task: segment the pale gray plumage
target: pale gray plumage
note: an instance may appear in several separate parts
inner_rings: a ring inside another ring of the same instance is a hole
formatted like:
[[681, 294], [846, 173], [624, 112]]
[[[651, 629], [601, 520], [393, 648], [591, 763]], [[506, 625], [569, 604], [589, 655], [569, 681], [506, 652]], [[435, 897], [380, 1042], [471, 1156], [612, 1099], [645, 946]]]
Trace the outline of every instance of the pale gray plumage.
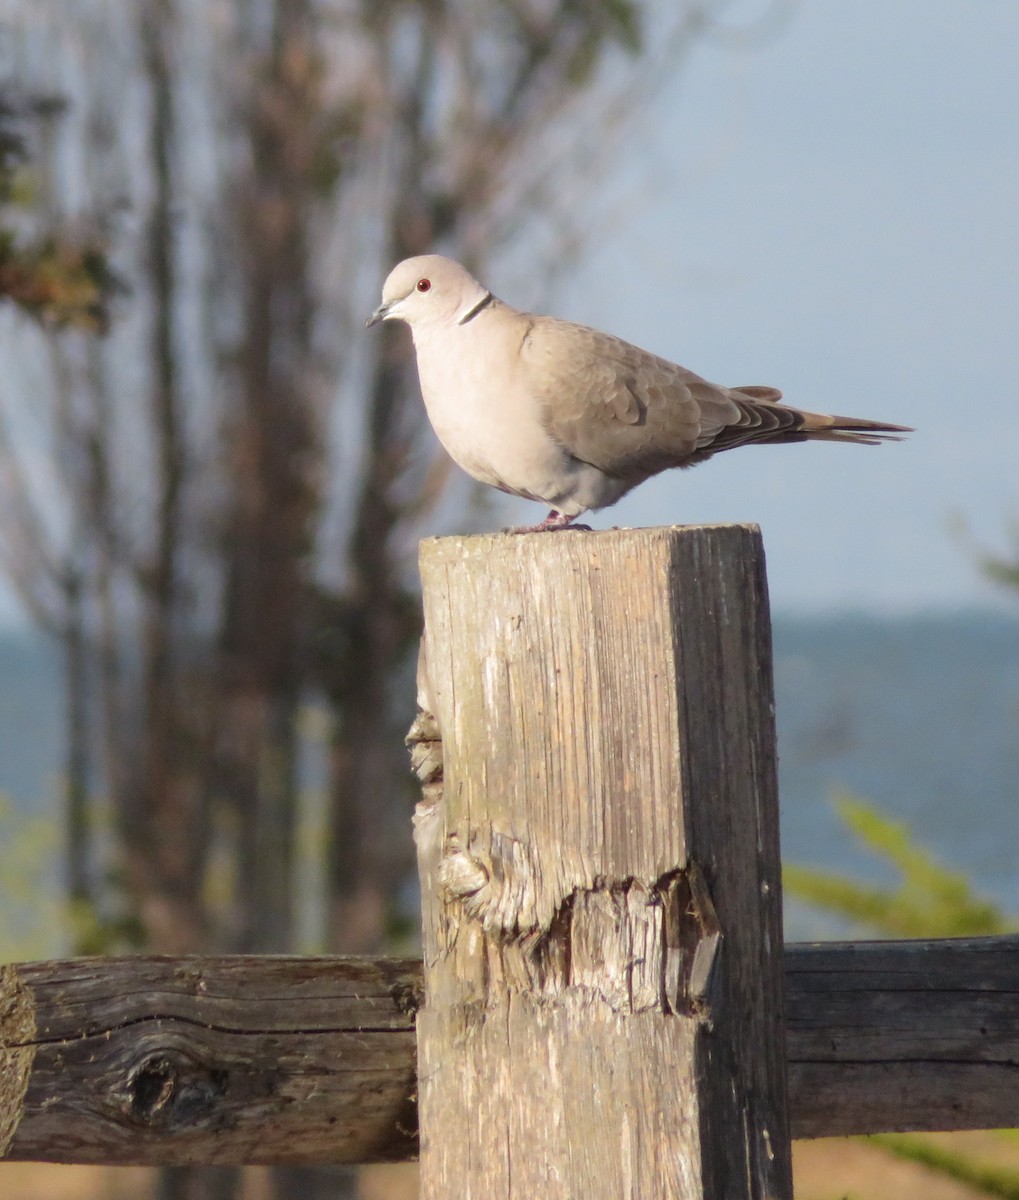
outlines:
[[406, 259], [395, 267], [384, 284], [382, 303], [366, 324], [388, 319], [404, 319], [412, 330], [424, 403], [435, 432], [453, 459], [472, 476], [503, 491], [549, 504], [553, 512], [536, 529], [564, 528], [585, 510], [607, 507], [647, 478], [669, 468], [693, 465], [722, 450], [754, 442], [834, 440], [872, 445], [910, 431], [904, 426], [806, 412], [781, 403], [781, 393], [772, 387], [723, 387], [611, 335], [562, 320], [520, 312], [498, 300], [457, 263], [435, 254]]

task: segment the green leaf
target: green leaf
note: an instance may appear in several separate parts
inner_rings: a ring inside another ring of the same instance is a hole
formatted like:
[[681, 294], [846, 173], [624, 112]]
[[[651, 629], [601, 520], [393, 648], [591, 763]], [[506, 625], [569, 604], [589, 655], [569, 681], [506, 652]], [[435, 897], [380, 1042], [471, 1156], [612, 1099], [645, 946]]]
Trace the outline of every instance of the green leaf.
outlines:
[[907, 824], [893, 820], [859, 799], [843, 794], [835, 802], [841, 821], [863, 847], [889, 863], [900, 877], [896, 886], [887, 888], [864, 884], [844, 876], [792, 864], [784, 865], [783, 880], [786, 891], [813, 905], [838, 914], [873, 931], [895, 937], [974, 936], [1000, 934], [1016, 928], [1016, 922], [1001, 912], [992, 902], [975, 894], [965, 874], [948, 868], [916, 844]]

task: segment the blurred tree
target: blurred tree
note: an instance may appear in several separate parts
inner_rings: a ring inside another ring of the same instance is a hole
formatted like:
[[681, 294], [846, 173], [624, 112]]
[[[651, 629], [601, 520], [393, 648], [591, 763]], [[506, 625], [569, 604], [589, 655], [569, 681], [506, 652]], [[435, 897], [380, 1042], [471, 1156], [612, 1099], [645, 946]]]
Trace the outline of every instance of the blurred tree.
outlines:
[[[107, 331], [111, 302], [119, 285], [109, 266], [101, 237], [46, 211], [38, 229], [25, 229], [27, 212], [42, 208], [28, 168], [30, 132], [49, 131], [67, 107], [61, 96], [30, 91], [8, 82], [0, 87], [0, 201], [6, 217], [0, 225], [0, 295], [36, 323], [51, 331], [78, 330], [93, 334]], [[36, 621], [63, 645], [67, 677], [67, 790], [66, 835], [69, 897], [73, 906], [85, 904], [88, 889], [81, 867], [81, 851], [86, 839], [87, 802], [85, 784], [88, 736], [83, 682], [85, 652], [80, 579], [73, 540], [55, 547], [46, 535], [44, 519], [34, 503], [25, 458], [16, 451], [8, 426], [0, 421], [0, 492], [6, 501], [0, 559]], [[62, 373], [54, 379], [53, 431], [55, 445], [65, 448], [71, 436]]]
[[[136, 945], [164, 952], [291, 950], [302, 883], [315, 872], [297, 860], [302, 706], [318, 696], [329, 714], [322, 948], [351, 952], [379, 949], [412, 859], [402, 738], [414, 705], [409, 664], [419, 625], [409, 555], [426, 521], [441, 525], [448, 466], [427, 433], [404, 342], [387, 327], [371, 338], [356, 337], [392, 262], [437, 247], [475, 266], [524, 242], [528, 268], [571, 253], [596, 215], [597, 182], [630, 118], [725, 6], [724, 0], [687, 0], [642, 8], [636, 0], [235, 0], [209, 6], [189, 0], [12, 1], [0, 37], [16, 44], [19, 75], [34, 88], [67, 95], [65, 115], [36, 111], [15, 154], [34, 201], [20, 216], [35, 240], [0, 240], [0, 288], [34, 319], [3, 315], [4, 354], [17, 364], [0, 393], [0, 523], [7, 569], [31, 613], [66, 646], [69, 702], [69, 874], [83, 949]], [[165, 1196], [231, 1195], [232, 1172], [167, 1175]], [[100, 244], [130, 291], [108, 315], [113, 273]], [[49, 240], [55, 227], [97, 231], [101, 240]], [[279, 1193], [312, 1186], [281, 1171]]]
[[[474, 263], [523, 234], [576, 233], [577, 196], [592, 187], [598, 153], [584, 149], [576, 130], [597, 131], [602, 145], [641, 98], [655, 69], [671, 63], [709, 22], [709, 6], [690, 3], [656, 15], [654, 46], [637, 83], [624, 61], [640, 49], [637, 5], [621, 0], [360, 5], [323, 0], [256, 0], [208, 9], [178, 0], [86, 1], [75, 8], [28, 2], [5, 36], [22, 38], [21, 72], [44, 88], [69, 80], [67, 113], [38, 109], [14, 148], [33, 201], [22, 211], [40, 233], [11, 269], [9, 292], [42, 328], [7, 322], [23, 372], [5, 386], [1, 462], [9, 572], [38, 621], [66, 638], [66, 608], [80, 609], [86, 725], [103, 747], [93, 793], [108, 798], [115, 818], [112, 848], [148, 946], [282, 949], [292, 944], [298, 707], [317, 689], [332, 712], [329, 945], [373, 949], [383, 934], [388, 892], [410, 857], [404, 826], [394, 857], [394, 821], [403, 826], [403, 760], [388, 691], [417, 634], [407, 554], [445, 487], [446, 465], [427, 438], [403, 343], [391, 335], [354, 340], [390, 263], [438, 244]], [[74, 225], [100, 230], [131, 293], [104, 342], [84, 335], [106, 328], [113, 272], [90, 240], [75, 254], [45, 231]], [[101, 845], [80, 846], [76, 869], [99, 904]], [[228, 886], [208, 887], [212, 865]]]

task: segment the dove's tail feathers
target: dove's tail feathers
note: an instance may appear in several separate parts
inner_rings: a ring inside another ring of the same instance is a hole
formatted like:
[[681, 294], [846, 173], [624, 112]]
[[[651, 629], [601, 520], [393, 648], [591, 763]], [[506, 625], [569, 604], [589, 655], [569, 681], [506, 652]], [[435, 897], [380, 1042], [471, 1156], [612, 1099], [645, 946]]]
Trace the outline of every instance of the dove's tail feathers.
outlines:
[[821, 440], [870, 445], [889, 440], [897, 440], [913, 430], [903, 426], [870, 420], [828, 415], [798, 409], [781, 401], [781, 394], [777, 389], [757, 386], [745, 386], [725, 391], [726, 399], [737, 408], [737, 417], [711, 433], [710, 440], [705, 440], [687, 461], [691, 464], [721, 451], [749, 444], [784, 444], [813, 440]]
[[901, 441], [904, 435], [914, 432], [912, 428], [894, 424], [870, 420], [808, 413], [803, 413], [802, 431], [807, 440], [822, 440], [856, 444], [876, 445], [886, 441]]

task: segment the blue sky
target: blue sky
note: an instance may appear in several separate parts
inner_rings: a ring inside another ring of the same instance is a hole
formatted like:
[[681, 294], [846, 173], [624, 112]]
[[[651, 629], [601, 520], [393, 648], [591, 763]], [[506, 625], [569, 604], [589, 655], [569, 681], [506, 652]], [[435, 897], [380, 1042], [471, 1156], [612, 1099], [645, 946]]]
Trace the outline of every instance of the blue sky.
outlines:
[[[638, 201], [594, 229], [576, 271], [539, 299], [488, 281], [512, 303], [541, 306], [625, 336], [718, 382], [774, 384], [799, 406], [914, 425], [918, 431], [907, 443], [874, 448], [809, 445], [741, 449], [691, 471], [661, 476], [591, 522], [597, 526], [751, 520], [763, 525], [774, 606], [818, 611], [846, 607], [898, 611], [1010, 602], [981, 578], [949, 525], [962, 516], [982, 541], [1004, 547], [1007, 521], [1019, 517], [1019, 6], [1010, 1], [857, 0], [851, 3], [800, 3], [770, 39], [742, 52], [720, 42], [703, 43], [644, 115], [620, 166], [620, 177], [639, 181]], [[762, 4], [733, 3], [731, 20], [761, 12]]]

